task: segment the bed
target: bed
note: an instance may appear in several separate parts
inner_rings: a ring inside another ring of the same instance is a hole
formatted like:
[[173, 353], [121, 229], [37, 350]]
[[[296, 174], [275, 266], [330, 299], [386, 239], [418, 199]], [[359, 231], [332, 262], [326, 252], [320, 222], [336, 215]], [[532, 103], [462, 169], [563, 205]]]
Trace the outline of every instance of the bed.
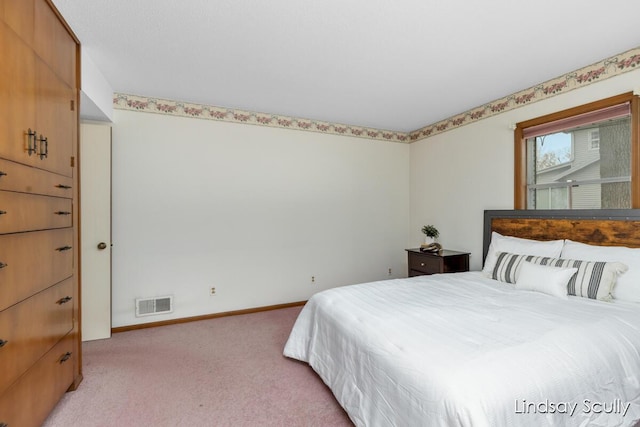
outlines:
[[[555, 295], [540, 291], [524, 290], [515, 284], [489, 277], [486, 270], [381, 281], [335, 288], [315, 294], [301, 311], [284, 349], [285, 356], [307, 362], [329, 386], [356, 426], [633, 426], [640, 420], [640, 301], [629, 300], [621, 293], [619, 298]], [[575, 254], [610, 254], [606, 264], [619, 267], [618, 256], [629, 264], [638, 256], [639, 263], [627, 271], [617, 271], [632, 295], [640, 286], [634, 284], [640, 259], [640, 247], [640, 210], [604, 211], [485, 211], [483, 255], [487, 262], [500, 241], [494, 232], [506, 241], [514, 238], [546, 245], [552, 241], [570, 240]], [[568, 268], [538, 266], [544, 274], [553, 271], [553, 279], [540, 281], [545, 286]], [[571, 280], [587, 265], [603, 264], [594, 260], [581, 262]], [[528, 261], [522, 267], [531, 268]]]

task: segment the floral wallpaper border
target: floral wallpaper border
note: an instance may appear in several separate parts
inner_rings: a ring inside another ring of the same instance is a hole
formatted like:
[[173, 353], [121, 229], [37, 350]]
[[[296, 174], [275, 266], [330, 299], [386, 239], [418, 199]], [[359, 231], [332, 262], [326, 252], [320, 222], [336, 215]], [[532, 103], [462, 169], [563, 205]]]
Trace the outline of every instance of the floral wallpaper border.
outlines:
[[340, 124], [286, 116], [240, 110], [214, 106], [132, 95], [116, 93], [113, 100], [114, 108], [172, 115], [236, 123], [250, 124], [264, 126], [308, 131], [325, 133], [404, 143], [408, 142], [409, 134], [404, 132], [390, 131], [372, 128]]
[[424, 127], [409, 133], [409, 142], [413, 142], [489, 117], [511, 110], [582, 87], [634, 70], [636, 67], [640, 68], [640, 47], [628, 51], [566, 74], [562, 76], [507, 96], [433, 124]]
[[408, 133], [320, 121], [199, 104], [118, 93], [114, 94], [113, 104], [116, 109], [129, 110], [246, 124], [308, 131], [365, 138], [370, 139], [406, 143], [410, 143], [517, 108], [631, 71], [640, 67], [640, 47], [609, 58], [527, 89], [515, 93], [438, 122]]

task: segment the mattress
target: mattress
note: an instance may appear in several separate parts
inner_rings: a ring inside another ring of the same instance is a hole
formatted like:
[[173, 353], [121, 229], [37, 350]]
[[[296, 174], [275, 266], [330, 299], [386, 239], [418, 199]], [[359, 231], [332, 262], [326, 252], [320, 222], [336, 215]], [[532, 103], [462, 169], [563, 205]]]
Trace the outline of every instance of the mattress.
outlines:
[[517, 290], [511, 285], [486, 278], [478, 271], [390, 280], [335, 288], [315, 294], [301, 311], [284, 349], [285, 356], [307, 362], [329, 387], [357, 426], [619, 426], [633, 426], [640, 418], [640, 304], [610, 303], [574, 297], [565, 300], [537, 292]]

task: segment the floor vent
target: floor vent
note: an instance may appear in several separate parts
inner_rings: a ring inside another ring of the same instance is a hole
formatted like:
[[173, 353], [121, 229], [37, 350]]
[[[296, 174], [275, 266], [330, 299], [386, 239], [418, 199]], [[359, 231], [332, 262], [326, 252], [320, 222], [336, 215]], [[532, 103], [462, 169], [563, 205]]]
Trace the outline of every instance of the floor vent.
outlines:
[[173, 296], [162, 296], [164, 297], [159, 297], [147, 299], [136, 299], [136, 317], [169, 313], [173, 311]]

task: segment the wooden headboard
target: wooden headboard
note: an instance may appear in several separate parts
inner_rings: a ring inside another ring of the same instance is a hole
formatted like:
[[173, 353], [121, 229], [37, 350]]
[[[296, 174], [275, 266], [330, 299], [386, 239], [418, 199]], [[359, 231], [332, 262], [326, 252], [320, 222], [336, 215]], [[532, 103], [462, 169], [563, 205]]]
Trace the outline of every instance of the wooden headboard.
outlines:
[[640, 247], [640, 209], [617, 209], [613, 210], [484, 210], [483, 261], [486, 257], [491, 238], [491, 232], [495, 231], [503, 235], [538, 240], [570, 239], [574, 241], [595, 245], [612, 246]]

